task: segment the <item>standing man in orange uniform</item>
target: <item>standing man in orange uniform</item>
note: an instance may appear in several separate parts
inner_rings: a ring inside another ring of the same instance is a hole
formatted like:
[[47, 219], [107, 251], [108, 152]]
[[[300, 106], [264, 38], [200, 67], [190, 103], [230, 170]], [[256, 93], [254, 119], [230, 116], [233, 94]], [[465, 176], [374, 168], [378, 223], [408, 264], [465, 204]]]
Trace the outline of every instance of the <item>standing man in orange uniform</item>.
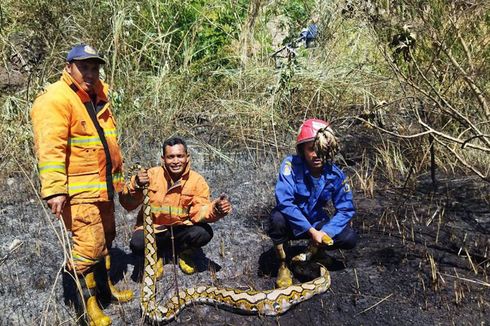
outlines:
[[[100, 64], [105, 64], [105, 60], [91, 46], [80, 44], [73, 47], [66, 57], [66, 65], [60, 80], [50, 85], [36, 98], [31, 111], [36, 152], [41, 183], [41, 195], [57, 218], [62, 218], [73, 239], [72, 256], [73, 260], [69, 262], [63, 280], [66, 301], [73, 303], [77, 311], [77, 316], [82, 323], [87, 322], [91, 325], [111, 325], [111, 319], [103, 313], [99, 305], [100, 301], [115, 299], [122, 302], [130, 300], [133, 295], [132, 291], [118, 291], [107, 278], [107, 271], [110, 267], [110, 258], [108, 252], [115, 237], [114, 194], [122, 189], [123, 184], [122, 167], [122, 156], [117, 140], [115, 120], [111, 111], [108, 96], [108, 86], [99, 79]], [[79, 279], [83, 290], [83, 295], [77, 294], [75, 279]], [[84, 305], [88, 316], [84, 316]]]

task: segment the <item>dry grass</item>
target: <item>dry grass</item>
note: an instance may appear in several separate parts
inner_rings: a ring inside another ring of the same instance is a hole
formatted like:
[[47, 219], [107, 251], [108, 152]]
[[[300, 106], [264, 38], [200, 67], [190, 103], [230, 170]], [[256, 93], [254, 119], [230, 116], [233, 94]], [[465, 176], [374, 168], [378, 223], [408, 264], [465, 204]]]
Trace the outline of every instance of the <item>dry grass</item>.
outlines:
[[370, 198], [374, 198], [375, 180], [375, 176], [377, 172], [377, 167], [376, 163], [373, 167], [370, 166], [371, 162], [368, 156], [365, 151], [363, 151], [360, 164], [360, 167], [354, 170], [354, 176], [353, 178], [356, 185], [356, 188], [361, 189], [365, 197]]

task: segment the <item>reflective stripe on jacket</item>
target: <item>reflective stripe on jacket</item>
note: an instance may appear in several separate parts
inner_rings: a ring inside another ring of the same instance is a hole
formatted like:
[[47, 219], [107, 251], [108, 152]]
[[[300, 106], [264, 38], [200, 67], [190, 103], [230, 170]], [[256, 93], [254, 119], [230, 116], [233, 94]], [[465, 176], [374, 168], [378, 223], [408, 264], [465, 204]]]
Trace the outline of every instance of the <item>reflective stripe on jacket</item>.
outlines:
[[[278, 210], [286, 216], [295, 236], [298, 236], [306, 232], [312, 227], [316, 228], [319, 224], [324, 223], [321, 230], [328, 234], [332, 238], [339, 234], [349, 222], [355, 214], [355, 209], [353, 203], [352, 192], [343, 172], [335, 165], [326, 164], [320, 177], [315, 186], [311, 175], [306, 163], [300, 156], [288, 156], [283, 162], [280, 169], [278, 180], [275, 190], [276, 200], [277, 204], [275, 209]], [[330, 218], [324, 209], [329, 201], [331, 201], [335, 209], [334, 215]]]
[[[102, 201], [112, 200], [115, 191], [121, 191], [123, 186], [122, 163], [122, 156], [117, 141], [116, 125], [110, 107], [108, 97], [108, 85], [99, 81], [96, 86], [97, 97], [94, 105], [87, 93], [83, 91], [67, 72], [63, 71], [60, 81], [50, 85], [35, 99], [31, 112], [38, 165], [41, 182], [41, 197], [46, 198], [60, 194], [68, 194], [72, 203]], [[94, 123], [93, 118], [98, 122], [98, 126]]]
[[[209, 187], [204, 178], [196, 172], [190, 169], [190, 163], [188, 163], [182, 176], [177, 182], [173, 183], [169, 174], [163, 166], [154, 167], [147, 170], [150, 182], [148, 187], [151, 210], [154, 220], [154, 224], [159, 225], [190, 225], [201, 222], [213, 222], [218, 219], [214, 212], [213, 205], [210, 199], [210, 192]], [[143, 200], [142, 190], [136, 187], [135, 177], [132, 177], [130, 182], [123, 192], [119, 194], [119, 199], [123, 207], [129, 211], [133, 210], [142, 204]], [[143, 218], [143, 211], [141, 207], [138, 215], [136, 226], [137, 228], [142, 226]]]

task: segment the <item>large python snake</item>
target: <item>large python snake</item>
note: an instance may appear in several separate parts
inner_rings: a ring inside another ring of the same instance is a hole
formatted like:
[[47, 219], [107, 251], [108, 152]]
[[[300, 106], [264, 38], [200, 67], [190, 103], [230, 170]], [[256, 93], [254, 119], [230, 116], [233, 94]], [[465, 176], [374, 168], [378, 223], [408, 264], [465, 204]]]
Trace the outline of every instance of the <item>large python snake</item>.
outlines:
[[144, 266], [143, 286], [141, 300], [141, 306], [145, 319], [153, 324], [164, 323], [171, 321], [187, 306], [193, 303], [200, 303], [213, 305], [244, 314], [258, 314], [272, 316], [283, 314], [293, 306], [314, 296], [325, 292], [330, 286], [330, 275], [325, 267], [320, 266], [320, 276], [314, 280], [280, 289], [260, 291], [225, 288], [219, 288], [212, 286], [200, 286], [181, 290], [173, 296], [163, 305], [156, 305], [156, 272], [157, 252], [152, 215], [149, 203], [148, 189], [146, 186], [143, 190], [144, 199], [143, 203], [145, 255]]

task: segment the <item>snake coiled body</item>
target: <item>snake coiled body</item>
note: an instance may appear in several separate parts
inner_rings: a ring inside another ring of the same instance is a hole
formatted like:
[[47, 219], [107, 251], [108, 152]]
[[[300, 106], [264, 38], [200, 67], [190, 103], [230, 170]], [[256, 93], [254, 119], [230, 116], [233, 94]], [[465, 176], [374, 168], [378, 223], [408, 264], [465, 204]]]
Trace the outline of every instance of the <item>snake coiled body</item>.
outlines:
[[194, 303], [198, 303], [214, 305], [243, 314], [258, 314], [272, 316], [282, 314], [295, 305], [327, 290], [330, 286], [330, 276], [326, 268], [321, 265], [319, 277], [311, 281], [279, 289], [262, 291], [233, 289], [229, 288], [220, 288], [212, 286], [200, 286], [182, 290], [173, 296], [163, 305], [156, 305], [156, 273], [155, 268], [157, 260], [157, 251], [152, 217], [149, 204], [148, 189], [143, 189], [144, 200], [143, 204], [145, 253], [143, 284], [141, 303], [144, 317], [151, 323], [165, 323], [172, 320], [187, 306]]

